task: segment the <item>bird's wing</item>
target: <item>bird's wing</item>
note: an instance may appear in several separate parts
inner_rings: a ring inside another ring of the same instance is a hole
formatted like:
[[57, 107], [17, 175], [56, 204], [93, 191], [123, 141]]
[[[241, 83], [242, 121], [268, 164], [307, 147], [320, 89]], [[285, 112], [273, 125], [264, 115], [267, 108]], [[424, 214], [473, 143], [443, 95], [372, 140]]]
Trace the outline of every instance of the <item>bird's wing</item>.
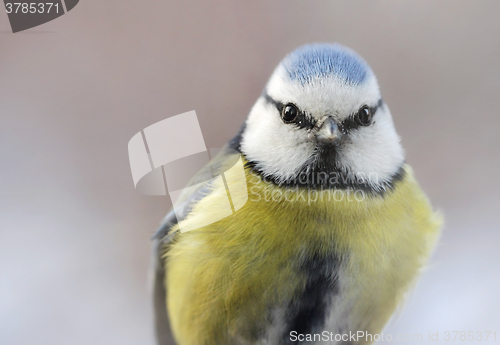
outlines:
[[205, 183], [209, 178], [214, 177], [222, 173], [232, 166], [239, 159], [241, 136], [245, 126], [243, 126], [235, 137], [203, 168], [192, 178], [188, 185], [193, 186], [199, 184], [199, 186], [196, 190], [190, 189], [186, 189], [180, 196], [175, 206], [175, 213], [173, 209], [166, 215], [153, 237], [152, 276], [153, 280], [152, 284], [156, 334], [158, 345], [170, 345], [172, 340], [166, 305], [165, 268], [163, 263], [162, 256], [180, 233], [179, 230], [172, 232], [172, 228], [179, 222], [186, 218], [196, 203], [208, 194], [211, 190], [209, 183]]

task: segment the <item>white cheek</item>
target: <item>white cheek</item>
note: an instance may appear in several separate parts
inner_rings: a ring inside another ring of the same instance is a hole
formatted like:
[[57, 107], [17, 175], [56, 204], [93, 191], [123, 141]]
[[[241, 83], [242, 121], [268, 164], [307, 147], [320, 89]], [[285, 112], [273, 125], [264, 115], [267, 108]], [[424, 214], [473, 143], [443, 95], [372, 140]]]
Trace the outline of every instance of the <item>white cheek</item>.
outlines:
[[257, 163], [257, 167], [262, 170], [265, 175], [271, 175], [285, 179], [292, 176], [303, 166], [314, 151], [314, 143], [307, 139], [307, 130], [283, 123], [275, 106], [267, 103], [261, 98], [257, 102], [252, 109], [247, 120], [245, 132], [242, 139], [241, 147], [248, 160], [252, 161]]
[[341, 166], [349, 169], [351, 173], [368, 178], [369, 183], [375, 184], [389, 180], [398, 170], [404, 162], [404, 153], [400, 143], [400, 139], [395, 130], [392, 121], [388, 108], [385, 105], [380, 114], [376, 114], [375, 123], [368, 127], [362, 127], [354, 131], [349, 134], [349, 142], [344, 145], [339, 155]]

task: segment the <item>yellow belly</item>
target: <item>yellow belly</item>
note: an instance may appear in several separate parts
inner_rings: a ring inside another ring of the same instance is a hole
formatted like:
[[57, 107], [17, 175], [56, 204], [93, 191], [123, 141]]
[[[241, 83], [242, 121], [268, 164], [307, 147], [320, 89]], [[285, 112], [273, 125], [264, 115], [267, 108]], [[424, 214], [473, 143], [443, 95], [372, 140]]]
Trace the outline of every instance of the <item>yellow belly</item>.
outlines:
[[[296, 272], [302, 256], [338, 254], [346, 258], [342, 263], [340, 284], [343, 303], [349, 306], [346, 322], [353, 331], [363, 330], [375, 333], [379, 332], [429, 256], [439, 233], [441, 218], [432, 211], [427, 199], [414, 179], [411, 168], [406, 165], [404, 179], [382, 197], [329, 191], [309, 192], [302, 190], [285, 190], [262, 180], [246, 169], [249, 197], [247, 203], [233, 215], [208, 226], [180, 234], [164, 257], [167, 269], [166, 281], [168, 310], [173, 332], [179, 345], [257, 344], [257, 335], [265, 333], [271, 321], [270, 313], [287, 304], [305, 284], [304, 276]], [[217, 204], [227, 203], [224, 185], [214, 185], [215, 190], [224, 191], [213, 193], [201, 200], [182, 224], [191, 228], [218, 210]]]

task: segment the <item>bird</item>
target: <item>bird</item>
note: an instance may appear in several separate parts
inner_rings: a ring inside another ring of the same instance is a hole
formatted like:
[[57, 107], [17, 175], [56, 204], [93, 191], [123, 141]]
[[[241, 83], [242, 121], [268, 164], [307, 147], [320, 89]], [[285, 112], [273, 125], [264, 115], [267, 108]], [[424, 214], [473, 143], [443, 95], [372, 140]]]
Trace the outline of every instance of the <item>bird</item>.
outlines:
[[[312, 43], [297, 48], [283, 58], [264, 87], [239, 131], [212, 161], [222, 174], [226, 160], [236, 152], [242, 158], [246, 187], [231, 194], [232, 198], [247, 197], [246, 203], [230, 216], [214, 222], [206, 221], [228, 202], [224, 183], [210, 183], [184, 193], [174, 210], [167, 214], [153, 238], [153, 285], [157, 340], [160, 345], [170, 344], [167, 338], [170, 331], [178, 345], [370, 344], [382, 330], [426, 266], [437, 243], [443, 222], [442, 215], [432, 207], [428, 198], [419, 185], [405, 155], [388, 106], [382, 98], [376, 76], [366, 61], [354, 51], [338, 43]], [[192, 229], [182, 232], [182, 226]]]

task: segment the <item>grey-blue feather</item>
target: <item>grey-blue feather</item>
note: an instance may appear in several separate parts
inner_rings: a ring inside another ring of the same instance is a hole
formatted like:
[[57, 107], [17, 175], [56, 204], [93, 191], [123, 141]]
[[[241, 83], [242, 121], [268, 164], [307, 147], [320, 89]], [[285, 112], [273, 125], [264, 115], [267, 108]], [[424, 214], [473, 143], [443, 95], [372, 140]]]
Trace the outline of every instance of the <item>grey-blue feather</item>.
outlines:
[[291, 80], [296, 80], [303, 84], [310, 83], [313, 79], [330, 76], [334, 76], [340, 78], [345, 82], [352, 85], [358, 85], [363, 83], [366, 79], [371, 70], [367, 63], [357, 54], [353, 51], [341, 45], [337, 44], [316, 43], [300, 47], [291, 53], [283, 60], [282, 64]]

